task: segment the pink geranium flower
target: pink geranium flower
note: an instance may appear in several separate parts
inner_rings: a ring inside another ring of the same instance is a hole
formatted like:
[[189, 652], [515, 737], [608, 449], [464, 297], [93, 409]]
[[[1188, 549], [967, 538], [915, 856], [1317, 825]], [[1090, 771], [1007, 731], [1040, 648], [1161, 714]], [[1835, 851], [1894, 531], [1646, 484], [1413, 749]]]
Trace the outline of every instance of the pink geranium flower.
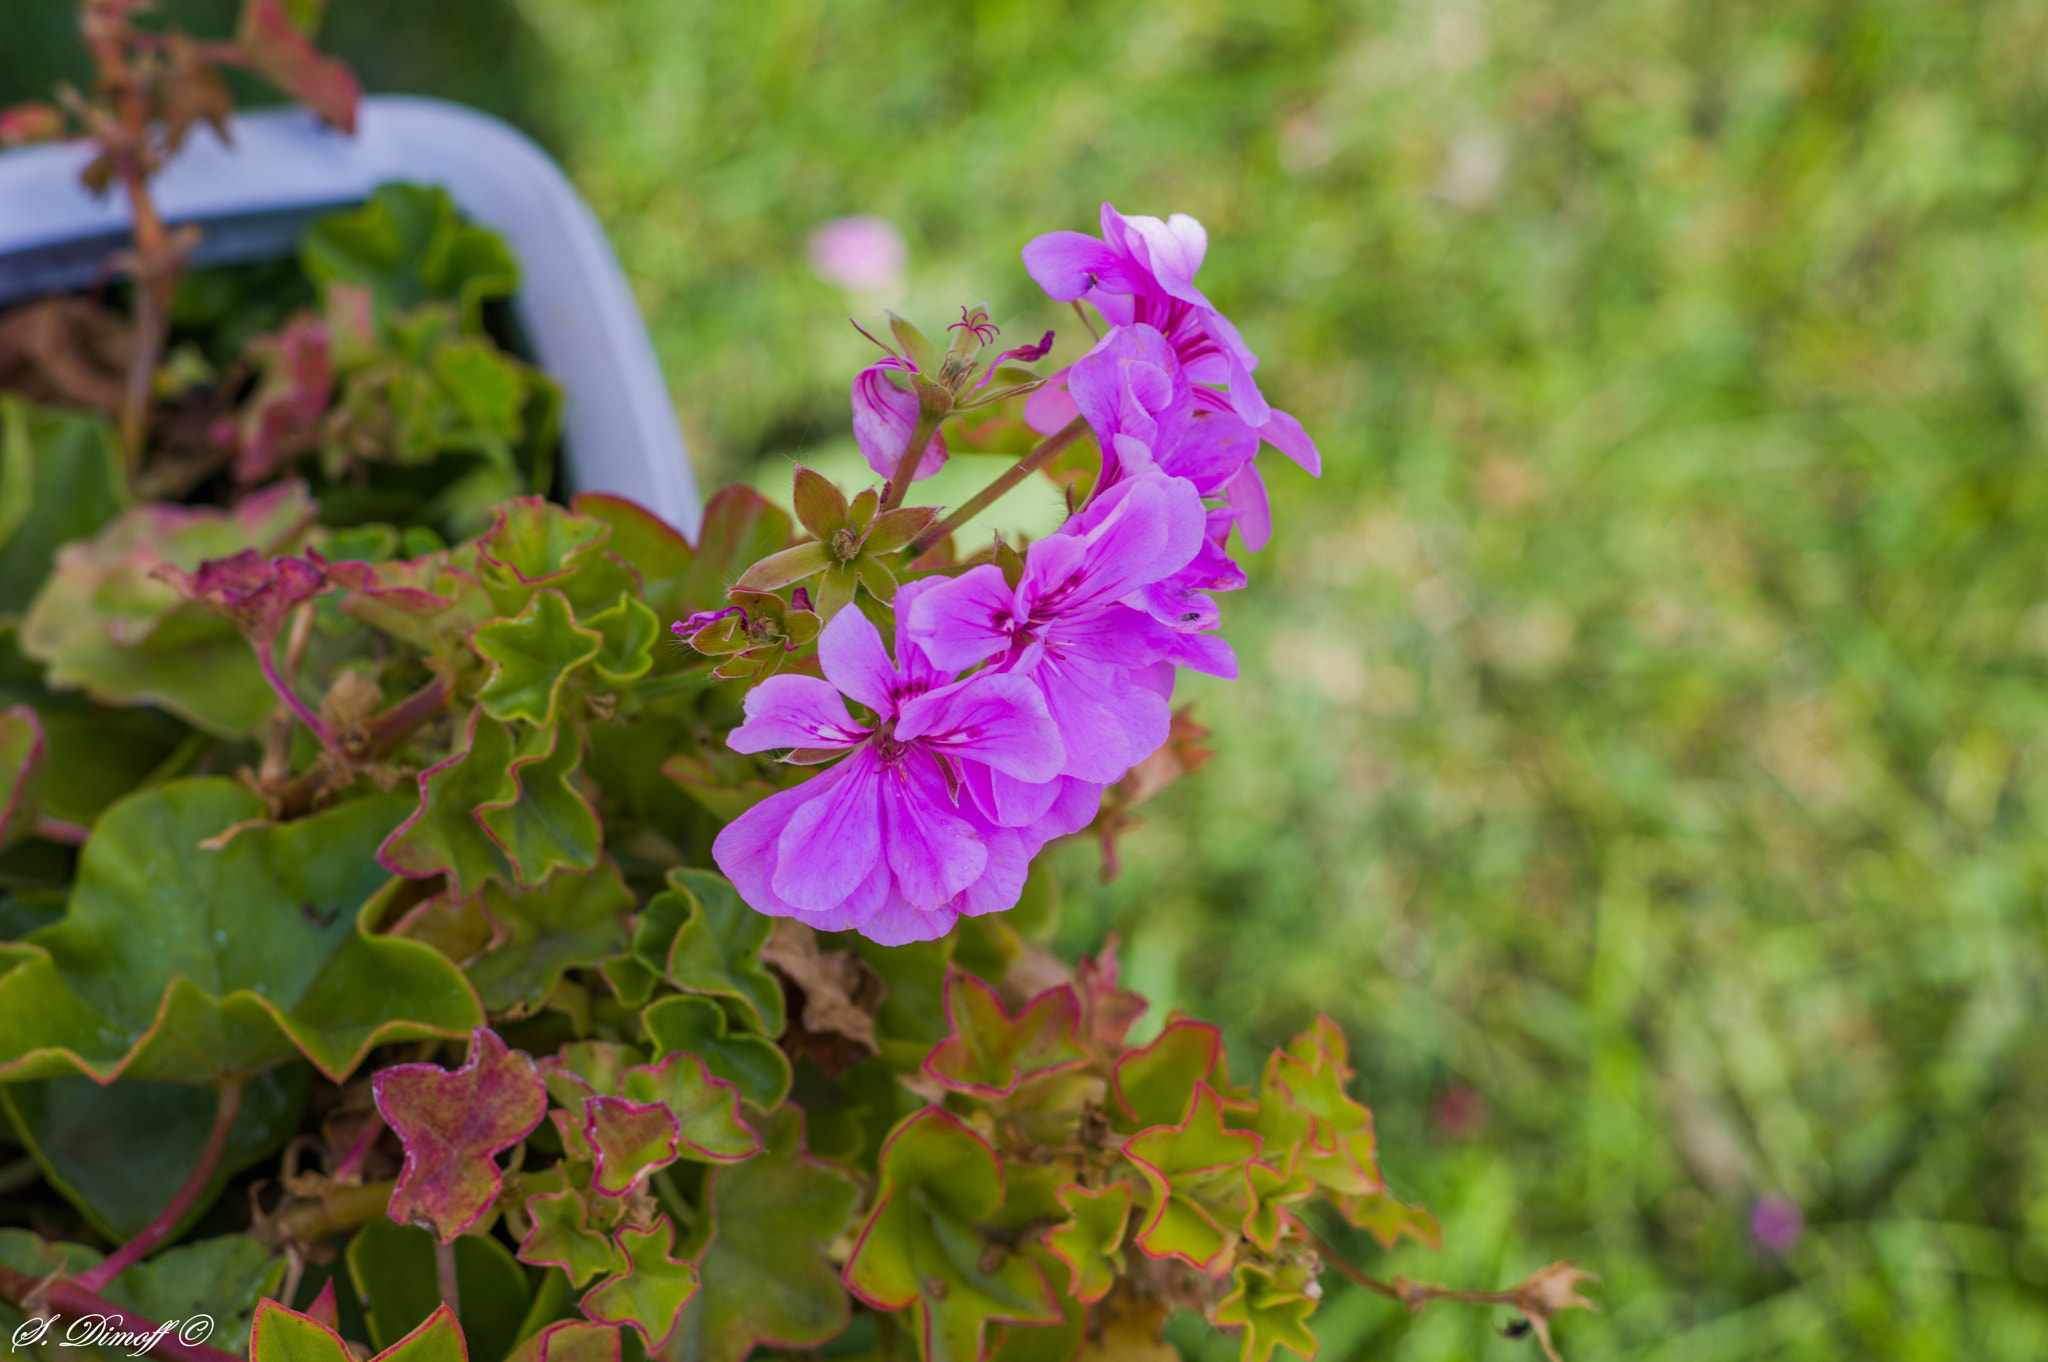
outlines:
[[[855, 930], [884, 945], [937, 938], [959, 918], [1012, 908], [1042, 840], [992, 821], [960, 795], [970, 764], [1022, 783], [1049, 783], [1061, 770], [1065, 751], [1039, 688], [1023, 677], [988, 671], [960, 680], [926, 656], [899, 625], [896, 660], [892, 661], [876, 628], [857, 608], [840, 611], [819, 637], [819, 660], [827, 679], [778, 674], [745, 696], [746, 721], [727, 738], [734, 751], [792, 750], [791, 759], [809, 762], [841, 758], [815, 778], [758, 804], [726, 827], [714, 842], [713, 857], [750, 905], [767, 914], [795, 918], [821, 930]], [[898, 594], [898, 609], [907, 615], [927, 583], [911, 583]], [[844, 700], [866, 706], [873, 719], [856, 719]]]

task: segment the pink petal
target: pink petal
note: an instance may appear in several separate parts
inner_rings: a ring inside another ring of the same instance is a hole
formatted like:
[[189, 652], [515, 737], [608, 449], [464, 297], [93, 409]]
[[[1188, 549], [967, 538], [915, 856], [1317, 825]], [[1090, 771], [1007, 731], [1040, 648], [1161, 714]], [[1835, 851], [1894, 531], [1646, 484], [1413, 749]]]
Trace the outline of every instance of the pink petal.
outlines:
[[1053, 375], [1040, 387], [1027, 396], [1024, 409], [1025, 423], [1041, 435], [1052, 435], [1082, 413], [1067, 390], [1066, 376], [1070, 370], [1063, 369]]
[[898, 682], [897, 670], [887, 654], [878, 630], [858, 607], [840, 609], [818, 638], [818, 657], [825, 676], [840, 692], [886, 717], [894, 713], [894, 696]]
[[743, 900], [756, 911], [772, 916], [797, 917], [804, 914], [774, 890], [773, 881], [779, 858], [778, 843], [797, 810], [839, 784], [852, 763], [848, 761], [828, 768], [800, 786], [777, 793], [742, 813], [718, 833], [713, 845], [713, 858], [722, 874], [733, 883]]
[[942, 907], [983, 874], [988, 850], [972, 825], [953, 811], [946, 785], [933, 758], [911, 754], [882, 782], [886, 856], [900, 893], [911, 906], [926, 911]]
[[908, 629], [911, 640], [937, 665], [956, 672], [1008, 649], [1012, 633], [1026, 621], [1001, 569], [991, 564], [979, 566], [951, 580], [939, 580], [905, 604], [899, 592], [898, 618]]
[[1319, 451], [1311, 438], [1295, 417], [1277, 409], [1270, 409], [1269, 420], [1256, 431], [1264, 441], [1272, 445], [1314, 476], [1320, 477], [1322, 466]]
[[1145, 686], [1133, 684], [1125, 670], [1074, 659], [1049, 657], [1031, 674], [1045, 692], [1046, 707], [1054, 717], [1067, 758], [1062, 774], [1099, 784], [1114, 783], [1132, 766], [1167, 739], [1172, 715], [1164, 699]]
[[1114, 292], [1132, 292], [1138, 285], [1124, 258], [1103, 241], [1073, 231], [1059, 231], [1037, 237], [1023, 248], [1022, 257], [1028, 273], [1055, 301], [1077, 300], [1098, 284]]
[[727, 743], [733, 751], [751, 753], [793, 747], [846, 747], [864, 741], [869, 731], [853, 722], [837, 689], [818, 678], [793, 674], [778, 674], [757, 685], [744, 697], [745, 722], [728, 734]]
[[[773, 887], [777, 895], [802, 911], [819, 912], [838, 906], [858, 888], [881, 853], [882, 838], [880, 796], [881, 773], [872, 745], [861, 747], [839, 767], [843, 778], [797, 808], [776, 842]], [[812, 788], [816, 780], [799, 789]]]
[[982, 672], [968, 679], [906, 701], [899, 714], [896, 731], [899, 741], [913, 741], [950, 756], [980, 761], [1025, 781], [1046, 781], [1061, 770], [1064, 757], [1058, 732], [1039, 687], [1016, 673]]
[[1271, 511], [1265, 487], [1256, 464], [1246, 463], [1224, 490], [1225, 498], [1238, 513], [1237, 526], [1247, 550], [1257, 552], [1269, 541], [1271, 530]]
[[[911, 369], [907, 361], [887, 359], [860, 371], [853, 383], [851, 396], [853, 429], [862, 452], [871, 469], [884, 478], [893, 476], [914, 430], [920, 410], [916, 393], [898, 388], [885, 377], [889, 371]], [[913, 481], [929, 477], [946, 464], [948, 452], [943, 434], [935, 434], [924, 452]]]

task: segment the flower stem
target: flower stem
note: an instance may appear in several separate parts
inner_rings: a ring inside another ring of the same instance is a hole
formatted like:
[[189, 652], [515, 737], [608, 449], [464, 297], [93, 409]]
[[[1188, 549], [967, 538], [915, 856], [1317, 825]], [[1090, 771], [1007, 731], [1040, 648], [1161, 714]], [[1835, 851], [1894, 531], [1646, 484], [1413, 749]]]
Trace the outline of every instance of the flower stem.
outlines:
[[921, 411], [902, 457], [898, 462], [895, 474], [890, 480], [879, 512], [886, 512], [900, 507], [907, 496], [910, 486], [915, 480], [927, 449], [943, 418]]
[[1077, 416], [1057, 432], [1048, 437], [937, 525], [926, 530], [903, 551], [905, 562], [911, 562], [934, 545], [939, 543], [1034, 473], [1042, 469], [1087, 431], [1086, 419]]
[[380, 1110], [373, 1108], [363, 1129], [357, 1135], [334, 1168], [332, 1176], [336, 1182], [352, 1182], [359, 1179], [362, 1165], [385, 1128], [385, 1123]]
[[77, 1277], [78, 1286], [96, 1293], [165, 1240], [198, 1201], [218, 1169], [230, 1141], [242, 1103], [243, 1085], [239, 1081], [223, 1084], [218, 1090], [214, 1123], [194, 1169], [164, 1208], [140, 1231], [100, 1263]]
[[233, 1354], [199, 1343], [186, 1343], [176, 1331], [111, 1303], [82, 1285], [82, 1280], [59, 1277], [54, 1280], [39, 1278], [0, 1266], [0, 1297], [33, 1313], [48, 1312], [74, 1319], [98, 1319], [109, 1331], [155, 1336], [161, 1327], [166, 1331], [146, 1351], [174, 1362], [242, 1362]]
[[41, 839], [73, 846], [82, 846], [90, 836], [90, 827], [45, 814], [38, 818], [34, 834]]
[[453, 1312], [460, 1316], [460, 1299], [454, 1246], [453, 1242], [439, 1242], [435, 1242], [435, 1255], [437, 1282], [440, 1299]]
[[280, 674], [273, 658], [273, 644], [267, 641], [258, 647], [259, 662], [266, 677], [280, 698], [309, 729], [325, 749], [333, 747], [333, 735], [330, 726], [300, 699], [291, 685]]

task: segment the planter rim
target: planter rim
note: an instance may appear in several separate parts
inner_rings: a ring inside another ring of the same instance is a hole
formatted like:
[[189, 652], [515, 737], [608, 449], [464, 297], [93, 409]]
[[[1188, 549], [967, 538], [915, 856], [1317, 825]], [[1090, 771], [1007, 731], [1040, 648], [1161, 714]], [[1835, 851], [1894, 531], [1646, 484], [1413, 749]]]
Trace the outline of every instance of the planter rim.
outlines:
[[[606, 492], [630, 498], [694, 537], [702, 512], [683, 438], [643, 319], [600, 224], [559, 168], [535, 143], [502, 121], [463, 106], [424, 97], [384, 95], [365, 98], [354, 137], [333, 132], [302, 109], [262, 110], [233, 117], [231, 146], [199, 130], [154, 184], [158, 202], [168, 222], [197, 222], [208, 230], [194, 263], [224, 264], [289, 255], [300, 229], [319, 215], [362, 202], [382, 182], [408, 180], [443, 186], [469, 218], [506, 236], [522, 265], [522, 282], [513, 307], [536, 359], [566, 390], [564, 467], [571, 490]], [[0, 306], [90, 285], [104, 276], [104, 259], [126, 236], [131, 217], [123, 195], [93, 196], [77, 179], [92, 152], [78, 143], [0, 152]]]

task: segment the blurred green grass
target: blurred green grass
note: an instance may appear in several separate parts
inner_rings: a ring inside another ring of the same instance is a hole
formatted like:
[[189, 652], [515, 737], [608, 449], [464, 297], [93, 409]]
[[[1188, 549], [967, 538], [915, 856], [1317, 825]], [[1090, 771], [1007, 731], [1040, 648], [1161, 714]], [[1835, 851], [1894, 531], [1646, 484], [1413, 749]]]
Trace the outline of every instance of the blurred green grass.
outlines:
[[[2048, 8], [2015, 0], [1576, 0], [1128, 0], [964, 0], [922, 7], [867, 0], [468, 0], [447, 9], [484, 34], [529, 34], [533, 76], [508, 82], [484, 37], [405, 64], [367, 44], [372, 85], [484, 89], [556, 147], [607, 223], [649, 316], [705, 478], [736, 478], [844, 441], [846, 385], [866, 348], [842, 322], [850, 301], [808, 273], [804, 240], [827, 217], [880, 212], [911, 242], [904, 310], [930, 323], [982, 298], [1013, 331], [1072, 322], [1036, 300], [1015, 253], [1037, 231], [1092, 225], [1097, 204], [1200, 216], [1213, 241], [1202, 281], [1267, 360], [1261, 383], [1319, 436], [1329, 471], [1318, 483], [1271, 459], [1280, 535], [1224, 610], [1244, 675], [1186, 687], [1216, 734], [1213, 765], [1148, 808], [1115, 885], [1097, 886], [1091, 850], [1064, 851], [1070, 950], [1122, 930], [1131, 970], [1156, 999], [1226, 1021], [1241, 1062], [1325, 1009], [1350, 1031], [1392, 1181], [1444, 1219], [1443, 1254], [1345, 1241], [1371, 1267], [1468, 1285], [1504, 1284], [1559, 1256], [1602, 1273], [1604, 1313], [1559, 1322], [1569, 1359], [2036, 1359], [2048, 1355], [2047, 741], [2048, 481], [2041, 430], [2048, 413]], [[1413, 1322], [1385, 1302], [1333, 1287], [1317, 1320], [1326, 1359], [1533, 1358], [1496, 1315], [1444, 1306]], [[1808, 1230], [1783, 1259], [1750, 1242], [1749, 1210], [1766, 1193], [1797, 1199]], [[1433, 1115], [1461, 1089], [1485, 1099], [1477, 1131]]]

